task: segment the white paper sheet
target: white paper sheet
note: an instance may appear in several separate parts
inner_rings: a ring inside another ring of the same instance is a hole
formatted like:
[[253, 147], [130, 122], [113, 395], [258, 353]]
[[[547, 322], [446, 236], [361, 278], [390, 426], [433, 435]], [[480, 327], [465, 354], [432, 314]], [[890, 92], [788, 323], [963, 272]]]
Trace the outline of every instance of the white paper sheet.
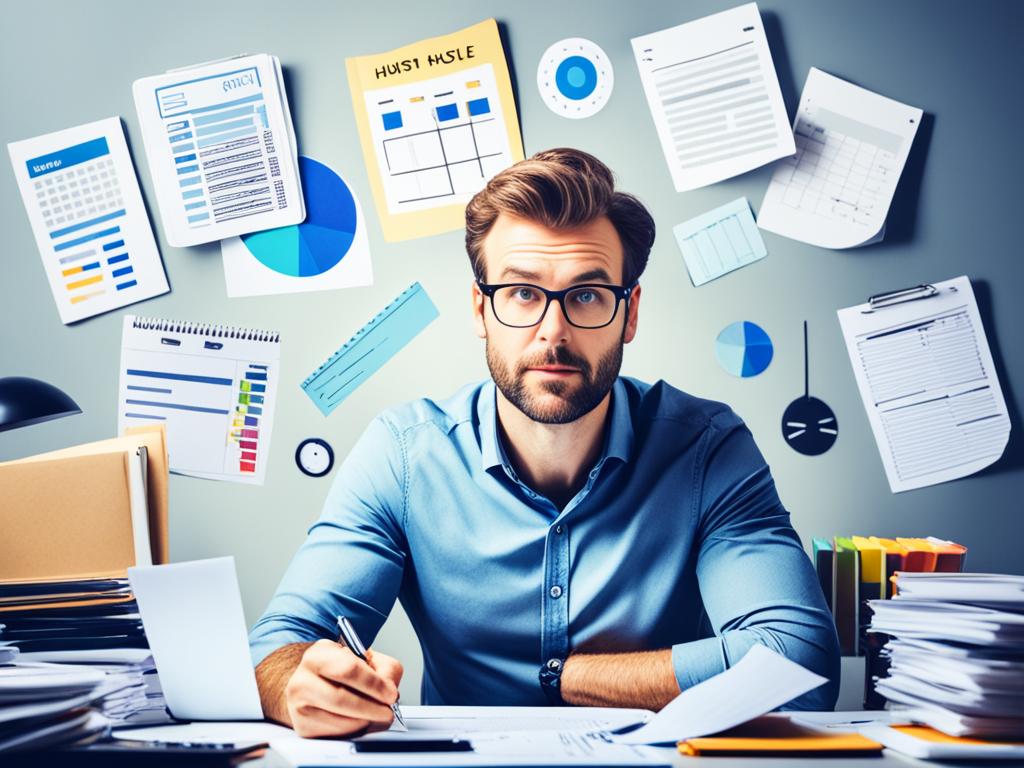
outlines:
[[17, 181], [61, 321], [67, 324], [168, 292], [169, 287], [141, 194], [119, 117], [113, 117], [7, 145]]
[[525, 732], [474, 734], [468, 739], [474, 750], [469, 752], [357, 753], [351, 741], [335, 741], [312, 739], [284, 739], [271, 742], [271, 748], [291, 766], [519, 766], [531, 765], [554, 766], [625, 766], [672, 765], [672, 751], [653, 748], [613, 743], [605, 733], [562, 732], [554, 731]]
[[115, 730], [113, 737], [124, 740], [147, 741], [170, 743], [228, 743], [262, 741], [268, 742], [277, 740], [301, 738], [290, 728], [267, 722], [195, 722], [185, 724]]
[[680, 740], [699, 737], [731, 728], [762, 715], [827, 682], [826, 678], [810, 671], [762, 645], [756, 643], [735, 666], [684, 691], [665, 707], [646, 725], [628, 733], [611, 737], [620, 744], [649, 744], [674, 743]]
[[753, 218], [747, 199], [742, 197], [675, 226], [673, 230], [694, 286], [699, 286], [767, 256], [767, 251]]
[[756, 3], [750, 3], [697, 20], [636, 38], [631, 41], [647, 100], [677, 192], [691, 190], [741, 174], [795, 152], [795, 146], [774, 66]]
[[758, 224], [762, 229], [825, 248], [843, 249], [881, 240], [888, 211], [922, 116], [922, 111], [856, 86], [812, 67], [805, 84], [793, 129], [797, 148], [796, 155], [777, 164], [758, 214]]
[[155, 185], [165, 236], [171, 245], [184, 247], [301, 222], [306, 217], [299, 182], [296, 143], [279, 60], [271, 55], [259, 54], [203, 64], [137, 80], [132, 86], [149, 167]]
[[838, 316], [859, 389], [893, 494], [964, 477], [992, 464], [1003, 454], [1010, 431], [1009, 416], [969, 279], [963, 276], [935, 284], [938, 294], [929, 298], [897, 304], [871, 311], [869, 303], [839, 310]]
[[263, 715], [247, 641], [245, 621], [233, 556], [197, 561], [128, 569], [128, 577], [136, 598], [168, 708], [176, 718], [202, 720], [263, 720]]
[[[510, 732], [556, 730], [565, 732], [574, 731], [611, 731], [643, 723], [655, 715], [650, 710], [629, 708], [585, 707], [561, 708], [554, 713], [550, 707], [521, 707], [417, 706], [402, 706], [403, 717], [406, 721], [408, 738], [422, 738], [425, 731], [433, 738], [443, 734], [453, 738], [481, 732]], [[371, 738], [382, 736], [393, 737], [400, 731], [387, 731]]]

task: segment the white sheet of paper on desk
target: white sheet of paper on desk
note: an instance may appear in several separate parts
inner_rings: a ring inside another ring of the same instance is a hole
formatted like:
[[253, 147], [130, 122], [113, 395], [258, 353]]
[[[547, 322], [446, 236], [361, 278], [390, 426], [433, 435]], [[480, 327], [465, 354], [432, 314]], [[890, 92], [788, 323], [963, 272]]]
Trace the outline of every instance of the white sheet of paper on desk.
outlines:
[[762, 229], [825, 248], [843, 249], [880, 241], [889, 207], [923, 114], [921, 110], [874, 93], [811, 67], [803, 91], [794, 126], [797, 148], [796, 156], [778, 162], [758, 214], [758, 224]]
[[169, 287], [132, 164], [120, 118], [116, 116], [7, 145], [22, 198], [62, 323], [67, 324], [168, 292]]
[[272, 228], [298, 224], [306, 217], [299, 180], [297, 147], [279, 59], [263, 53], [207, 63], [137, 80], [133, 85], [134, 99], [167, 242], [176, 247], [190, 246]]
[[838, 310], [838, 316], [859, 389], [893, 494], [964, 477], [993, 463], [1003, 454], [1010, 431], [1008, 412], [969, 279], [965, 276], [934, 284], [939, 293], [930, 298], [893, 305], [872, 311], [868, 304]]
[[683, 739], [699, 737], [731, 728], [762, 715], [827, 682], [825, 678], [804, 668], [763, 645], [755, 644], [736, 665], [684, 691], [658, 713], [650, 722], [638, 729], [612, 738], [621, 744], [649, 744], [672, 743]]
[[754, 220], [746, 198], [740, 198], [678, 225], [673, 230], [694, 286], [700, 286], [723, 275], [761, 259], [768, 254]]
[[693, 190], [743, 173], [795, 152], [793, 136], [757, 4], [750, 3], [704, 18], [636, 38], [631, 41], [647, 100], [676, 191]]
[[422, 738], [425, 731], [432, 737], [445, 734], [453, 738], [481, 732], [509, 732], [550, 730], [563, 731], [611, 731], [644, 723], [655, 715], [652, 711], [643, 709], [603, 707], [583, 707], [561, 708], [554, 713], [550, 707], [454, 706], [403, 706], [402, 713], [408, 727], [407, 731], [389, 731], [373, 734], [364, 738], [385, 737]]

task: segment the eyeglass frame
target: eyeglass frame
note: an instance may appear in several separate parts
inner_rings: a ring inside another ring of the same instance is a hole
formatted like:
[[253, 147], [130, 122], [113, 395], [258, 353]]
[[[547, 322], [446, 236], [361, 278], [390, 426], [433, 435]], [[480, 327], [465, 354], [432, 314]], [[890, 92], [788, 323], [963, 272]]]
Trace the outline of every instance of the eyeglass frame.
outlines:
[[[628, 313], [630, 295], [639, 283], [635, 282], [630, 286], [626, 286], [596, 283], [585, 283], [571, 286], [561, 290], [550, 290], [535, 284], [521, 282], [497, 284], [489, 284], [477, 279], [476, 283], [482, 294], [490, 299], [493, 314], [499, 323], [508, 327], [521, 329], [535, 327], [543, 322], [552, 301], [557, 301], [567, 322], [574, 327], [584, 330], [596, 330], [611, 325], [617, 317], [619, 303], [625, 302], [627, 315]], [[542, 292], [546, 299], [546, 304], [537, 321], [529, 325], [514, 325], [501, 320], [494, 306], [494, 295], [498, 290], [511, 287], [528, 287]], [[571, 292], [587, 288], [600, 288], [610, 290], [614, 293], [616, 299], [615, 308], [610, 319], [604, 324], [597, 326], [583, 326], [572, 321], [564, 303], [564, 298]]]

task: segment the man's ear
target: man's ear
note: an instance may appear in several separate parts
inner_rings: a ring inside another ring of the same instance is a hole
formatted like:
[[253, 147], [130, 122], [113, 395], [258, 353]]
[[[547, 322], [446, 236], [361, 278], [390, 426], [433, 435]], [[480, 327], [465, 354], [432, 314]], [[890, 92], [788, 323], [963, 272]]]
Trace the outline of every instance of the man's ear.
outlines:
[[623, 343], [630, 343], [636, 335], [638, 323], [638, 312], [641, 294], [641, 287], [638, 283], [633, 289], [630, 295], [626, 325], [624, 330], [623, 339]]
[[484, 314], [486, 310], [486, 298], [474, 279], [471, 288], [473, 313], [474, 327], [476, 334], [481, 338], [486, 338], [487, 334], [484, 319]]

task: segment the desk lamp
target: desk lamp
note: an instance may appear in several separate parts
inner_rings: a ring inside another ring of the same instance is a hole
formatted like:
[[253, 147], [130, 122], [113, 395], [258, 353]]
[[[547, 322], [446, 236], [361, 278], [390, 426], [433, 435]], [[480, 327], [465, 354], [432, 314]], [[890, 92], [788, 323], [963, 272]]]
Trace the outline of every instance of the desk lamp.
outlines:
[[68, 395], [58, 388], [44, 381], [27, 377], [2, 377], [0, 381], [0, 432], [80, 413], [81, 409]]

